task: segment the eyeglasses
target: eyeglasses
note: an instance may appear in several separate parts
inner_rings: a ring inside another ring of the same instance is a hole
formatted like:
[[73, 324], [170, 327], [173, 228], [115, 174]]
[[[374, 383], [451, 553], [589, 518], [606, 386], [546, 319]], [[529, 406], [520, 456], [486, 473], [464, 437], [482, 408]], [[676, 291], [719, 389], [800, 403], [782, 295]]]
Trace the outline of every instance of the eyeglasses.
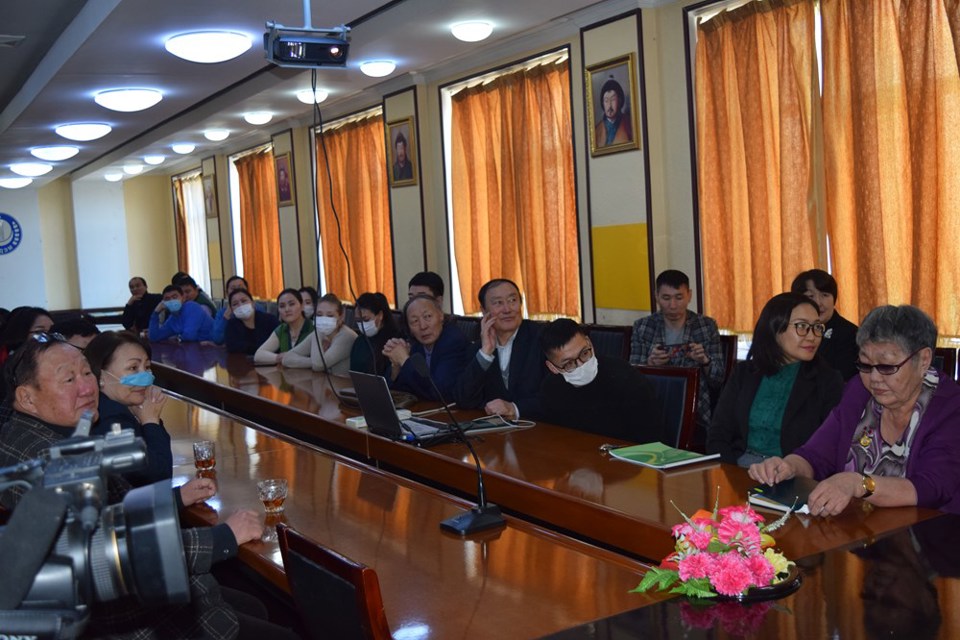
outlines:
[[55, 332], [40, 332], [28, 335], [27, 341], [16, 350], [12, 356], [12, 367], [10, 370], [10, 381], [12, 385], [10, 388], [16, 388], [20, 384], [17, 374], [21, 364], [26, 358], [25, 356], [27, 351], [26, 347], [28, 342], [35, 342], [42, 346], [37, 348], [38, 352], [53, 344], [60, 343], [64, 343], [69, 344], [66, 338], [61, 333]]
[[798, 336], [803, 337], [807, 336], [810, 331], [813, 331], [814, 336], [818, 337], [822, 337], [825, 331], [825, 325], [821, 323], [813, 323], [813, 324], [803, 321], [797, 321], [792, 323]]
[[587, 362], [593, 356], [594, 352], [592, 345], [588, 345], [582, 349], [577, 357], [573, 359], [567, 360], [559, 364], [554, 365], [556, 368], [564, 372], [568, 373], [573, 371], [581, 365]]
[[870, 374], [874, 368], [882, 375], [888, 376], [897, 373], [903, 365], [904, 365], [925, 347], [922, 347], [915, 351], [908, 356], [902, 362], [895, 364], [871, 364], [865, 363], [859, 360], [855, 361], [854, 365], [860, 373]]

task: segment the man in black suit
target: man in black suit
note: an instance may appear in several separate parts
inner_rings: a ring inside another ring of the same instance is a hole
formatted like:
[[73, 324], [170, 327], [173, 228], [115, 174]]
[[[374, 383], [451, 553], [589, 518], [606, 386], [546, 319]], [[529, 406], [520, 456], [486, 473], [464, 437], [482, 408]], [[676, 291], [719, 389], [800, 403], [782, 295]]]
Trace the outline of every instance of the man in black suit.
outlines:
[[148, 329], [150, 316], [153, 311], [162, 300], [162, 295], [149, 293], [146, 281], [143, 277], [136, 276], [131, 278], [128, 284], [131, 295], [124, 308], [121, 321], [124, 328], [139, 333]]
[[505, 279], [494, 279], [481, 287], [478, 297], [484, 313], [481, 323], [480, 341], [469, 349], [467, 363], [457, 385], [457, 403], [464, 408], [483, 408], [489, 414], [495, 414], [511, 420], [539, 417], [539, 388], [546, 371], [539, 343], [541, 329], [537, 324], [523, 318], [523, 298], [515, 282]]

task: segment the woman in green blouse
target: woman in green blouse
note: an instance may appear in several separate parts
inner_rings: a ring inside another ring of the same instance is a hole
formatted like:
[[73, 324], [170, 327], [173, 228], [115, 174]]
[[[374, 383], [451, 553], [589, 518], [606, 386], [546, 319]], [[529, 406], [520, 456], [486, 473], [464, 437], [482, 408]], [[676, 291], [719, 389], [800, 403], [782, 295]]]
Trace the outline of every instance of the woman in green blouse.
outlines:
[[258, 348], [254, 356], [255, 364], [282, 364], [284, 357], [292, 348], [310, 337], [311, 333], [305, 319], [301, 294], [297, 289], [287, 288], [278, 295], [277, 300], [279, 315], [281, 323], [265, 342]]

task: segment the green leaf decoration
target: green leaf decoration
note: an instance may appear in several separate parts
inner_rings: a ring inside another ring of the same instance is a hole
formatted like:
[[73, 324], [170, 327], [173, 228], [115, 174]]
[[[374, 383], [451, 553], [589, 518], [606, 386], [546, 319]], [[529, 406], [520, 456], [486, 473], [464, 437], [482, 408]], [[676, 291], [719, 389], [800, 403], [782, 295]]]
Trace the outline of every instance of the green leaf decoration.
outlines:
[[629, 592], [643, 593], [654, 587], [661, 591], [665, 590], [679, 580], [679, 575], [677, 571], [673, 570], [655, 568], [651, 568], [644, 576], [639, 585]]
[[715, 598], [717, 594], [713, 590], [708, 578], [692, 579], [673, 588], [669, 593], [684, 595], [695, 598]]

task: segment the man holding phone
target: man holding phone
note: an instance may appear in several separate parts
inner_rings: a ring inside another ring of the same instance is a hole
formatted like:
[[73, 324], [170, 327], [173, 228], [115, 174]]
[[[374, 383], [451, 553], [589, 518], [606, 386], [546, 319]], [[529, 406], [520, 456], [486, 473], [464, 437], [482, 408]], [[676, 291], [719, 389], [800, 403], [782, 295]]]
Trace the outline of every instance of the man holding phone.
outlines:
[[713, 319], [691, 311], [687, 308], [692, 298], [688, 276], [679, 270], [667, 270], [658, 275], [656, 282], [656, 298], [659, 311], [639, 319], [634, 323], [631, 350], [630, 363], [660, 366], [699, 367], [701, 372], [698, 402], [698, 428], [694, 440], [702, 444], [710, 419], [713, 397], [718, 396], [723, 380], [725, 365], [717, 325]]

